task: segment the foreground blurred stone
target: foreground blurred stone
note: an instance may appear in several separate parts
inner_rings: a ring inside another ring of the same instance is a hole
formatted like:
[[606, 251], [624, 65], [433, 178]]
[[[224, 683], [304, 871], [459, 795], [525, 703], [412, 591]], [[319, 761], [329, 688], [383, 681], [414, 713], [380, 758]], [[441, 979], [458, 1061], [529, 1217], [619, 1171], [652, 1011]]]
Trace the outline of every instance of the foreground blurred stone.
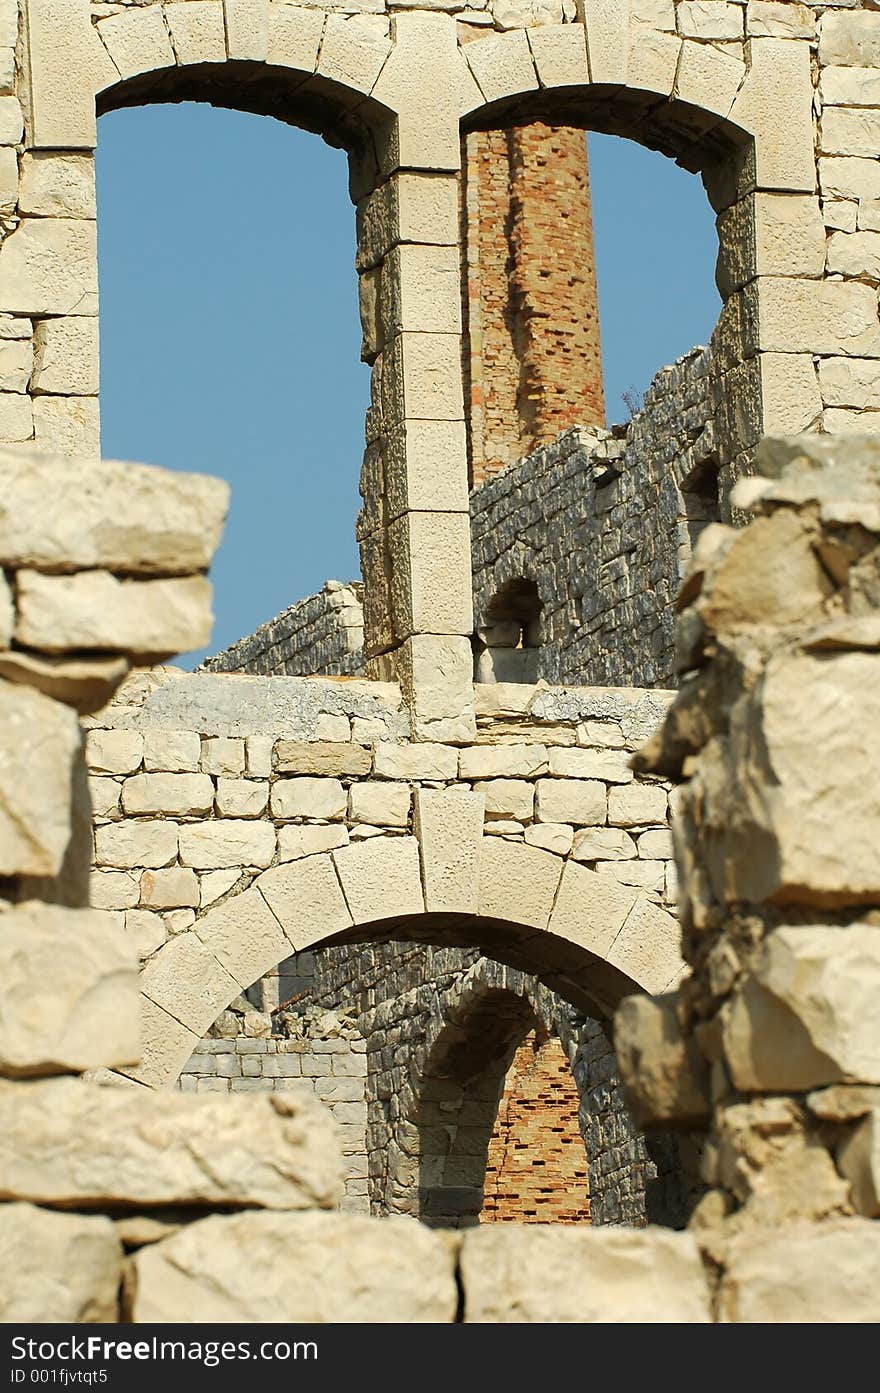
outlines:
[[122, 1268], [122, 1246], [108, 1217], [54, 1213], [23, 1203], [0, 1205], [0, 1251], [4, 1256], [0, 1268], [0, 1323], [20, 1323], [115, 1322], [118, 1318], [118, 1297]]
[[171, 1237], [139, 1251], [132, 1262], [126, 1286], [126, 1318], [138, 1322], [384, 1322], [393, 1323], [448, 1322], [454, 1320], [458, 1301], [454, 1244], [416, 1222], [402, 1217], [380, 1220], [345, 1215], [244, 1213], [231, 1216], [215, 1216], [190, 1225]]

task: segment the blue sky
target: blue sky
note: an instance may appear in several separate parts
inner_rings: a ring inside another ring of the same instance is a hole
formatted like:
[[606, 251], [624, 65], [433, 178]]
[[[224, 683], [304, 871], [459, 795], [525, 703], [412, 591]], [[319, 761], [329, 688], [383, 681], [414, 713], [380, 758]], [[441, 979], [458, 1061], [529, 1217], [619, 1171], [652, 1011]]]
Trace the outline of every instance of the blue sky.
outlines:
[[[230, 518], [213, 570], [216, 622], [210, 651], [217, 651], [332, 577], [346, 580], [359, 575], [354, 529], [370, 372], [360, 362], [354, 249], [354, 211], [347, 195], [346, 157], [314, 136], [265, 118], [193, 104], [125, 109], [100, 118], [98, 154], [100, 303], [103, 455], [220, 475], [233, 486]], [[659, 155], [617, 137], [589, 137], [601, 318], [609, 421], [626, 418], [621, 393], [646, 388], [657, 369], [709, 336], [720, 308], [713, 277], [716, 246], [713, 217], [699, 181]]]

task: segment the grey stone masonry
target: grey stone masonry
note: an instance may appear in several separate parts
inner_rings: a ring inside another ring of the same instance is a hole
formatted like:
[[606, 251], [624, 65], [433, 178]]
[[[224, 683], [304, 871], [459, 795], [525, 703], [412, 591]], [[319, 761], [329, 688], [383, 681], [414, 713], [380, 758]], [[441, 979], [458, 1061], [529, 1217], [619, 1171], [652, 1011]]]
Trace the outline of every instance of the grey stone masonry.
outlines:
[[215, 672], [246, 672], [256, 675], [306, 676], [316, 673], [335, 676], [356, 675], [363, 671], [363, 628], [362, 585], [359, 581], [345, 584], [330, 579], [319, 593], [294, 603], [255, 631], [204, 662], [204, 670]]

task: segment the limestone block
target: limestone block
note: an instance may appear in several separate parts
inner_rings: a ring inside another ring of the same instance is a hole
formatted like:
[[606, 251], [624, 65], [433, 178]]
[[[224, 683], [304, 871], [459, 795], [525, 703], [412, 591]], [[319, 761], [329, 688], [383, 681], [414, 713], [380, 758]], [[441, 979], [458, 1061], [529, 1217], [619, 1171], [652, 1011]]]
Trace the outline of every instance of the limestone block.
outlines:
[[138, 774], [126, 779], [122, 786], [122, 805], [126, 815], [163, 814], [174, 816], [188, 816], [208, 813], [212, 810], [214, 801], [214, 784], [207, 775], [187, 773], [166, 774]]
[[40, 320], [36, 326], [34, 340], [35, 353], [32, 389], [36, 394], [47, 393], [78, 395], [96, 395], [98, 391], [98, 331], [97, 318], [82, 316], [70, 316], [60, 320]]
[[9, 146], [16, 145], [22, 140], [23, 132], [23, 125], [21, 105], [18, 99], [13, 96], [0, 96], [0, 145]]
[[634, 88], [670, 96], [673, 90], [680, 57], [681, 41], [675, 34], [660, 31], [643, 24], [633, 24], [630, 30], [627, 66], [628, 72], [628, 85]]
[[732, 122], [755, 134], [755, 182], [758, 189], [798, 191], [813, 194], [815, 187], [815, 165], [813, 131], [811, 53], [809, 42], [783, 39], [755, 38], [748, 43], [749, 68], [729, 115]]
[[419, 1223], [401, 1216], [377, 1220], [345, 1214], [266, 1215], [243, 1213], [229, 1216], [215, 1216], [187, 1226], [171, 1237], [138, 1250], [129, 1292], [129, 1318], [138, 1321], [177, 1321], [185, 1311], [188, 1319], [208, 1321], [379, 1322], [450, 1322], [456, 1318], [455, 1247]]
[[160, 6], [151, 5], [130, 9], [100, 20], [96, 26], [98, 34], [121, 77], [128, 78], [144, 72], [175, 66], [175, 57]]
[[828, 358], [820, 360], [819, 377], [822, 399], [828, 406], [839, 406], [860, 409], [880, 409], [880, 361], [873, 359], [841, 358]]
[[392, 46], [388, 39], [370, 32], [351, 18], [330, 14], [327, 18], [317, 66], [318, 74], [339, 84], [351, 94], [368, 95], [374, 87]]
[[516, 744], [518, 745], [478, 746], [463, 749], [459, 756], [459, 777], [463, 779], [493, 779], [498, 777], [526, 779], [548, 773], [548, 752], [546, 746], [538, 744]]
[[839, 1084], [808, 1094], [807, 1105], [813, 1115], [827, 1121], [850, 1123], [859, 1120], [880, 1107], [880, 1088], [868, 1085], [855, 1085]]
[[467, 475], [465, 431], [464, 421], [410, 420], [399, 423], [386, 437], [384, 459], [389, 517], [397, 517], [409, 510], [427, 512], [467, 512]]
[[33, 344], [26, 340], [17, 340], [13, 339], [0, 343], [0, 391], [22, 393], [26, 392], [33, 368]]
[[11, 210], [15, 205], [18, 195], [19, 181], [18, 156], [15, 148], [5, 147], [0, 147], [0, 205]]
[[829, 434], [860, 434], [864, 436], [875, 436], [880, 434], [880, 414], [862, 410], [828, 409], [823, 412], [822, 429]]
[[877, 1286], [880, 1275], [880, 1227], [864, 1219], [832, 1219], [820, 1224], [804, 1223], [773, 1229], [750, 1226], [735, 1236], [726, 1251], [723, 1276], [719, 1293], [719, 1317], [722, 1322], [835, 1323], [876, 1322], [878, 1315]]
[[749, 36], [813, 40], [816, 32], [816, 14], [806, 5], [794, 0], [748, 0], [746, 11], [746, 31]]
[[490, 103], [505, 97], [538, 88], [538, 81], [534, 63], [525, 30], [514, 30], [504, 33], [493, 33], [465, 46], [464, 53], [469, 66], [486, 102]]
[[349, 835], [346, 828], [338, 824], [329, 825], [303, 825], [283, 826], [278, 829], [278, 854], [279, 862], [290, 861], [348, 845]]
[[[768, 789], [765, 776], [747, 775], [737, 821], [752, 825], [751, 833], [743, 829], [736, 866], [730, 868], [730, 894], [737, 898], [792, 897], [817, 903], [855, 903], [876, 897], [878, 878], [876, 850], [880, 819], [873, 774], [876, 746], [872, 733], [880, 719], [880, 695], [876, 681], [877, 658], [872, 653], [844, 652], [830, 661], [821, 654], [790, 654], [771, 659], [759, 688], [743, 716], [741, 742], [758, 729], [774, 779]], [[713, 799], [712, 821], [719, 816]]]
[[629, 26], [630, 0], [586, 0], [584, 12], [591, 83], [625, 84], [627, 80], [627, 38]]
[[75, 712], [27, 687], [0, 681], [0, 747], [4, 751], [0, 767], [0, 875], [58, 876], [71, 835], [73, 774], [80, 751], [80, 731]]
[[34, 432], [33, 415], [33, 404], [30, 398], [17, 393], [2, 393], [0, 397], [0, 441], [13, 443], [31, 440]]
[[198, 1035], [203, 1035], [218, 1016], [240, 992], [240, 985], [192, 930], [175, 935], [150, 957], [141, 971], [141, 989], [144, 995]]
[[267, 62], [307, 73], [315, 72], [325, 17], [321, 10], [314, 10], [287, 3], [270, 3], [269, 8], [269, 18]]
[[371, 762], [369, 752], [359, 746], [349, 743], [290, 741], [280, 740], [275, 744], [275, 766], [278, 772], [310, 775], [359, 776], [370, 773]]
[[630, 754], [624, 750], [576, 748], [561, 747], [550, 750], [549, 762], [551, 774], [559, 777], [583, 779], [598, 779], [610, 783], [622, 784], [632, 782], [633, 772], [629, 764]]
[[539, 822], [567, 822], [576, 825], [600, 825], [606, 823], [608, 792], [605, 784], [597, 780], [573, 778], [561, 779], [549, 778], [539, 780], [537, 786], [536, 816]]
[[7, 1195], [54, 1205], [84, 1209], [115, 1205], [131, 1208], [244, 1205], [276, 1209], [330, 1208], [341, 1196], [339, 1155], [332, 1121], [325, 1109], [306, 1093], [262, 1094], [250, 1098], [153, 1092], [145, 1089], [102, 1088], [71, 1077], [0, 1085], [0, 1189]]
[[[153, 1088], [171, 1088], [199, 1042], [201, 1037], [142, 994], [140, 1002], [141, 1056], [138, 1066], [121, 1069], [117, 1077]], [[126, 927], [136, 947], [140, 938], [144, 939], [142, 957], [148, 958], [159, 944], [147, 945], [147, 931], [142, 931], [135, 925], [131, 931]], [[149, 911], [129, 911], [129, 916], [146, 917]], [[155, 919], [161, 924], [160, 916], [154, 914]]]
[[[34, 688], [84, 714], [103, 708], [128, 672], [129, 666], [126, 658], [62, 658], [32, 653], [22, 649], [0, 651], [0, 677]], [[0, 587], [0, 623], [2, 618], [3, 593]]]
[[89, 889], [89, 903], [96, 909], [116, 911], [132, 908], [138, 904], [140, 891], [137, 878], [124, 872], [96, 870], [91, 875]]
[[637, 856], [636, 843], [628, 833], [619, 828], [589, 827], [575, 834], [572, 852], [573, 860], [580, 862], [631, 859]]
[[473, 654], [468, 637], [443, 637], [421, 633], [406, 641], [397, 652], [398, 671], [411, 711], [414, 737], [418, 740], [471, 743], [476, 733], [473, 699]]
[[434, 743], [400, 744], [388, 741], [379, 741], [375, 747], [374, 764], [374, 775], [379, 778], [414, 780], [418, 779], [443, 781], [456, 779], [459, 754], [455, 747]]
[[278, 819], [311, 818], [327, 821], [344, 819], [347, 806], [347, 794], [340, 781], [330, 777], [299, 777], [279, 779], [272, 786], [270, 800], [271, 815]]
[[748, 196], [719, 215], [718, 226], [720, 246], [719, 279], [725, 293], [742, 286], [757, 275], [814, 277], [821, 278], [825, 269], [826, 245], [824, 224], [818, 198], [795, 194], [756, 193]]
[[759, 357], [764, 428], [769, 434], [788, 435], [815, 430], [821, 414], [822, 400], [812, 354], [795, 354], [761, 353]]
[[508, 778], [497, 778], [476, 782], [473, 791], [483, 796], [487, 818], [509, 818], [519, 821], [531, 821], [533, 815], [535, 800], [535, 790], [534, 785], [524, 780]]
[[129, 774], [139, 770], [144, 754], [144, 736], [139, 732], [122, 729], [106, 730], [96, 728], [86, 732], [85, 747], [86, 766], [95, 773], [116, 774]]
[[673, 851], [671, 832], [667, 828], [659, 829], [648, 830], [638, 837], [638, 854], [640, 858], [647, 859], [659, 858], [668, 859], [672, 857]]
[[201, 752], [201, 740], [195, 731], [180, 731], [148, 730], [143, 733], [143, 751], [144, 767], [147, 772], [198, 772]]
[[41, 452], [70, 457], [86, 458], [98, 455], [100, 448], [100, 432], [98, 403], [96, 397], [38, 395], [33, 402], [34, 434], [36, 449]]
[[615, 787], [608, 790], [608, 821], [611, 826], [625, 827], [664, 822], [667, 816], [667, 792], [661, 787], [648, 784], [634, 784], [627, 787]]
[[665, 882], [666, 863], [658, 860], [639, 859], [635, 861], [612, 861], [598, 863], [596, 869], [602, 874], [608, 876], [622, 884], [631, 886], [659, 896], [663, 891]]
[[270, 777], [272, 770], [273, 740], [268, 736], [251, 736], [246, 739], [246, 766], [248, 775], [252, 778]]
[[90, 21], [91, 11], [89, 0], [31, 0], [26, 9], [30, 89], [30, 104], [33, 146], [53, 150], [93, 149], [96, 143], [95, 94], [117, 82], [119, 75]]
[[540, 86], [544, 88], [585, 84], [588, 80], [585, 31], [581, 25], [561, 24], [549, 24], [527, 29], [527, 35]]
[[841, 157], [837, 158], [820, 158], [818, 162], [820, 186], [823, 197], [830, 198], [874, 200], [880, 198], [880, 166], [875, 159], [865, 158]]
[[565, 865], [549, 924], [549, 932], [558, 940], [572, 943], [602, 958], [606, 957], [637, 902], [635, 890], [617, 885], [583, 866], [570, 861]]
[[[390, 427], [410, 418], [432, 421], [462, 421], [464, 416], [459, 336], [455, 334], [435, 334], [406, 332], [395, 336], [383, 357], [382, 390], [383, 419]], [[2, 272], [2, 254], [0, 254], [0, 272]]]
[[459, 786], [442, 790], [418, 788], [415, 797], [415, 828], [420, 848], [426, 912], [431, 913], [477, 913], [479, 859], [485, 806], [483, 797]]
[[574, 830], [569, 824], [553, 823], [535, 824], [525, 828], [524, 837], [525, 843], [554, 853], [560, 856], [567, 856], [571, 850], [574, 837]]
[[833, 66], [822, 69], [820, 77], [820, 98], [825, 105], [837, 105], [859, 107], [872, 107], [880, 105], [880, 71], [874, 68]]
[[111, 1220], [103, 1216], [53, 1213], [24, 1203], [0, 1205], [0, 1244], [7, 1259], [0, 1274], [0, 1323], [115, 1323], [118, 1319], [118, 1296], [122, 1273], [123, 1250]]
[[461, 333], [461, 303], [459, 255], [458, 247], [404, 243], [392, 248], [382, 268], [381, 289], [381, 321], [385, 335], [389, 337], [405, 330], [454, 334]]
[[146, 908], [159, 910], [186, 907], [198, 907], [200, 902], [198, 881], [193, 869], [181, 867], [144, 871], [140, 881], [140, 905]]
[[199, 869], [217, 869], [246, 866], [265, 868], [272, 862], [275, 851], [275, 829], [271, 824], [244, 820], [224, 819], [180, 826], [180, 859], [183, 864]]
[[564, 865], [559, 857], [530, 846], [484, 837], [480, 848], [479, 867], [479, 913], [483, 917], [546, 930]]
[[117, 781], [111, 778], [96, 776], [91, 776], [88, 780], [90, 802], [93, 815], [100, 818], [113, 818], [120, 812], [119, 806], [121, 787]]
[[[482, 104], [481, 94], [458, 43], [455, 20], [448, 14], [411, 13], [394, 15], [395, 44], [372, 93], [375, 99], [402, 115], [385, 148], [380, 151], [383, 172], [390, 173], [398, 169], [456, 171], [460, 165], [459, 117]], [[431, 121], [425, 121], [425, 92], [431, 92]]]
[[268, 0], [223, 0], [228, 58], [263, 61], [267, 58], [269, 24], [268, 15], [269, 7]]
[[200, 897], [200, 904], [203, 908], [219, 899], [238, 882], [241, 877], [241, 871], [237, 868], [205, 872], [199, 875]]
[[686, 39], [682, 42], [680, 58], [672, 95], [704, 111], [712, 112], [724, 117], [729, 115], [747, 70], [741, 60], [709, 44]]
[[847, 928], [816, 926], [778, 928], [767, 937], [756, 971], [748, 977], [725, 1010], [723, 1036], [728, 1067], [736, 1086], [746, 1091], [800, 1092], [829, 1083], [844, 1081], [880, 1083], [880, 1044], [873, 1029], [873, 1007], [880, 978], [880, 938], [875, 927], [857, 923]]
[[880, 15], [868, 12], [840, 13], [828, 12], [822, 18], [820, 33], [819, 56], [822, 66], [840, 65], [871, 68], [880, 65]]
[[718, 2], [714, 0], [680, 0], [676, 7], [678, 31], [686, 37], [714, 41], [742, 40], [744, 36], [743, 23], [743, 6], [733, 3]]
[[310, 855], [302, 859], [272, 868], [257, 879], [256, 884], [296, 951], [309, 947], [351, 926], [353, 921], [330, 855]]
[[409, 783], [371, 780], [352, 784], [349, 794], [349, 818], [354, 823], [362, 823], [390, 827], [404, 827], [408, 826], [412, 794]]
[[242, 893], [231, 897], [196, 921], [193, 932], [243, 988], [250, 986], [269, 969], [275, 967], [289, 955], [290, 945], [260, 890], [254, 886]]
[[164, 17], [168, 27], [175, 56], [179, 64], [210, 62], [225, 62], [227, 56], [222, 7], [216, 0], [178, 0], [164, 5]]
[[47, 576], [28, 569], [17, 572], [18, 621], [16, 636], [20, 642], [53, 652], [80, 648], [127, 652], [155, 657], [202, 648], [209, 640], [213, 621], [210, 583], [201, 576], [156, 580], [119, 580], [106, 570], [87, 571], [71, 576]]
[[833, 274], [838, 274], [848, 277], [870, 277], [876, 280], [880, 274], [880, 232], [868, 231], [850, 232], [833, 232], [828, 239], [828, 271]]
[[552, 1322], [647, 1322], [708, 1323], [711, 1319], [709, 1288], [694, 1236], [657, 1227], [639, 1230], [577, 1226], [497, 1224], [466, 1231], [460, 1265], [467, 1323]]
[[416, 837], [390, 837], [386, 836], [334, 851], [332, 856], [354, 923], [361, 924], [393, 918], [402, 918], [424, 914], [424, 904], [420, 868], [419, 845]]
[[837, 1155], [838, 1169], [845, 1178], [850, 1181], [852, 1202], [858, 1213], [870, 1218], [880, 1217], [880, 1109], [875, 1108], [865, 1116], [839, 1149]]
[[614, 1045], [621, 1076], [638, 1126], [673, 1125], [696, 1129], [707, 1124], [711, 1113], [708, 1067], [693, 1038], [684, 1037], [678, 1018], [676, 995], [662, 997], [634, 996], [625, 998], [616, 1011], [614, 1024]]
[[9, 454], [0, 457], [0, 558], [4, 565], [28, 566], [55, 571], [106, 568], [132, 574], [179, 575], [206, 570], [219, 543], [229, 499], [229, 487], [219, 479], [138, 465], [104, 461], [78, 461], [74, 471], [67, 459], [48, 459]]
[[269, 792], [268, 783], [249, 780], [219, 778], [217, 784], [216, 809], [219, 816], [226, 817], [254, 818], [262, 815], [266, 810]]
[[95, 832], [96, 854], [97, 864], [124, 869], [143, 867], [154, 869], [167, 865], [176, 858], [178, 849], [178, 826], [172, 823], [141, 820], [126, 820], [98, 827]]
[[860, 109], [856, 107], [828, 106], [823, 111], [819, 134], [819, 144], [823, 155], [868, 156], [877, 148], [877, 137], [880, 131], [880, 111]]
[[218, 736], [205, 739], [202, 743], [201, 767], [204, 772], [221, 776], [232, 776], [241, 774], [244, 770], [245, 758], [245, 750], [244, 741], [239, 738]]
[[0, 960], [5, 988], [0, 1014], [0, 1071], [8, 1076], [46, 1074], [134, 1063], [140, 1054], [136, 960], [108, 916], [96, 909], [71, 909], [30, 901], [9, 909], [0, 920]]

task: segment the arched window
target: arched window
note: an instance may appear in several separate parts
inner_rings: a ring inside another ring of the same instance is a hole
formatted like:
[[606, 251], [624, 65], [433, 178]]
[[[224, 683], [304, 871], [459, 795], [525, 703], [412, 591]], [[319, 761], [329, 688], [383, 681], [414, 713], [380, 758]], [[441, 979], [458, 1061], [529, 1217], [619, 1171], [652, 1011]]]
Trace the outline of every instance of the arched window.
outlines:
[[532, 580], [518, 578], [505, 583], [488, 604], [483, 622], [477, 630], [475, 645], [475, 679], [480, 682], [535, 682], [538, 678], [538, 653], [542, 640], [542, 604], [536, 583]]

